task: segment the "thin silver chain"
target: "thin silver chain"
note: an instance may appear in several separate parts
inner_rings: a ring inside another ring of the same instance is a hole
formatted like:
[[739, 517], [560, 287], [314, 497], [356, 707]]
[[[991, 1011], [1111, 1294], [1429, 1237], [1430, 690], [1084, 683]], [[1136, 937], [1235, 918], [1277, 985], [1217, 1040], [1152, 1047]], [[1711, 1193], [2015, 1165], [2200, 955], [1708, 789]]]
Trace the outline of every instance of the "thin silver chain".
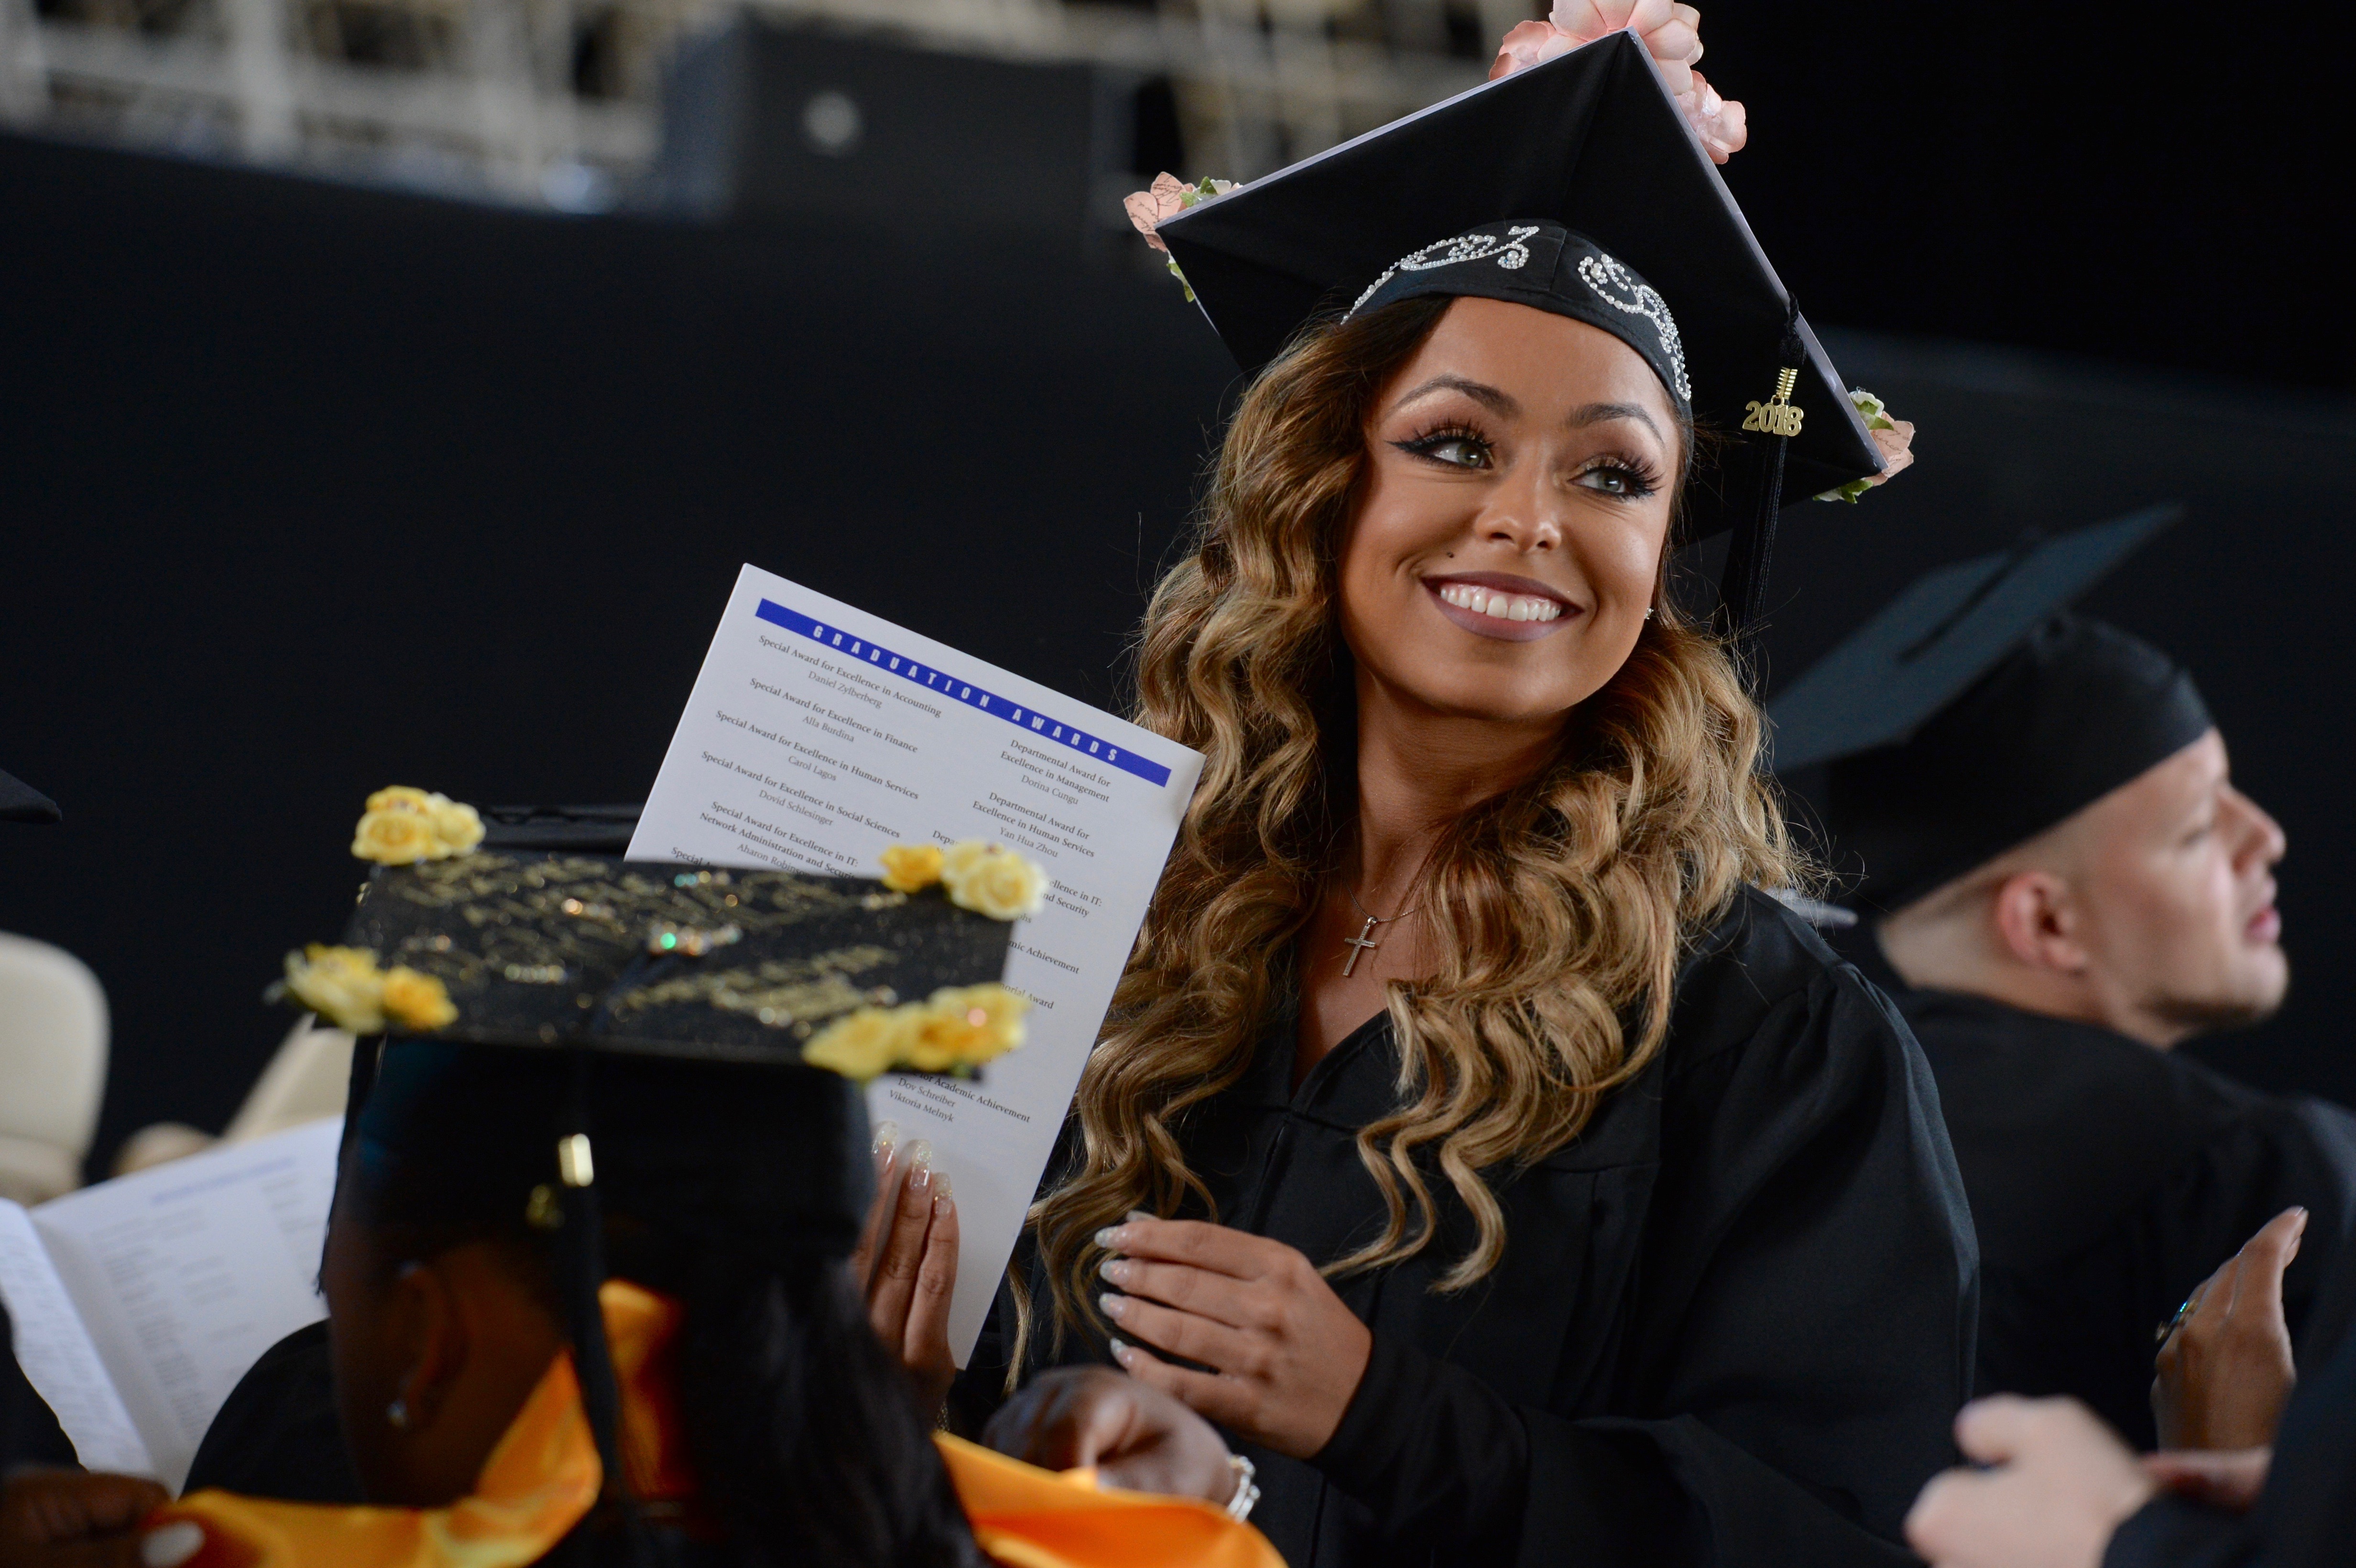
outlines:
[[1393, 917], [1377, 917], [1371, 914], [1355, 897], [1355, 891], [1345, 887], [1345, 893], [1349, 896], [1354, 906], [1363, 917], [1376, 923], [1394, 923], [1420, 912], [1421, 904]]

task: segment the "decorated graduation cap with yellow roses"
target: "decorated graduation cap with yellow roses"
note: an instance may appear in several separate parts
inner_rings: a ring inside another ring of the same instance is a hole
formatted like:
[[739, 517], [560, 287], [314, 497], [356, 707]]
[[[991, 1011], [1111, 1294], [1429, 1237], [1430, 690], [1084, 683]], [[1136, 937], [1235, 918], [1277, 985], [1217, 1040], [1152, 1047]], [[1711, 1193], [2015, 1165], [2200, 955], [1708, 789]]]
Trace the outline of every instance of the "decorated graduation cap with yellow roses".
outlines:
[[477, 1044], [816, 1066], [862, 1081], [888, 1070], [966, 1073], [1021, 1042], [1024, 999], [1001, 986], [1012, 921], [1034, 912], [1044, 890], [1044, 873], [1019, 854], [983, 841], [893, 846], [883, 852], [876, 880], [819, 876], [782, 869], [722, 869], [576, 853], [519, 853], [483, 848], [484, 827], [474, 808], [423, 790], [396, 786], [370, 796], [351, 851], [374, 866], [342, 944], [291, 954], [276, 993], [360, 1035], [423, 1036]]
[[1001, 985], [1012, 921], [1037, 910], [1044, 873], [1017, 854], [984, 842], [892, 847], [874, 880], [651, 862], [572, 852], [513, 852], [488, 845], [473, 809], [422, 790], [394, 787], [371, 796], [351, 849], [372, 866], [341, 944], [292, 954], [275, 993], [363, 1036], [354, 1061], [340, 1181], [375, 1191], [398, 1169], [401, 1188], [440, 1220], [486, 1211], [544, 1236], [564, 1296], [584, 1397], [608, 1481], [619, 1476], [618, 1393], [599, 1314], [606, 1216], [659, 1210], [712, 1231], [715, 1249], [747, 1240], [819, 1258], [849, 1254], [873, 1189], [861, 1082], [886, 1071], [966, 1073], [1022, 1043], [1026, 999]]

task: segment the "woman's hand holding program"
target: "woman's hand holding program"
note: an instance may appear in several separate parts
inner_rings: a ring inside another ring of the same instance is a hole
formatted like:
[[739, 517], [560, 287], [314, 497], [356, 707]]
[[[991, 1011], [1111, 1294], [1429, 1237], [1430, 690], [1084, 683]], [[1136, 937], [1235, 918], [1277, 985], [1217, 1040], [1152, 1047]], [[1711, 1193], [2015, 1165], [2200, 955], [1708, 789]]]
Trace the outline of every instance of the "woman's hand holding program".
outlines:
[[958, 1223], [948, 1178], [932, 1168], [930, 1147], [921, 1139], [902, 1143], [889, 1123], [877, 1128], [875, 1142], [878, 1185], [862, 1239], [851, 1262], [853, 1276], [863, 1286], [871, 1325], [884, 1343], [896, 1353], [931, 1410], [939, 1409], [958, 1370], [948, 1344], [948, 1316], [958, 1264]]
[[[1173, 1395], [1205, 1417], [1276, 1452], [1306, 1459], [1326, 1445], [1354, 1396], [1370, 1357], [1371, 1334], [1300, 1251], [1280, 1243], [1215, 1224], [1139, 1217], [1100, 1233], [1099, 1244], [1114, 1254], [1101, 1267], [1108, 1289], [1099, 1303], [1114, 1328], [1116, 1358], [1126, 1371], [1151, 1387]], [[1208, 1371], [1173, 1365], [1173, 1359], [1195, 1363]]]
[[2283, 1275], [2296, 1255], [2308, 1216], [2305, 1209], [2292, 1208], [2276, 1216], [2194, 1292], [2182, 1318], [2167, 1336], [2158, 1354], [2152, 1403], [2161, 1446], [2168, 1450], [2251, 1450], [2269, 1445], [2295, 1384], [2295, 1367], [2283, 1302]]

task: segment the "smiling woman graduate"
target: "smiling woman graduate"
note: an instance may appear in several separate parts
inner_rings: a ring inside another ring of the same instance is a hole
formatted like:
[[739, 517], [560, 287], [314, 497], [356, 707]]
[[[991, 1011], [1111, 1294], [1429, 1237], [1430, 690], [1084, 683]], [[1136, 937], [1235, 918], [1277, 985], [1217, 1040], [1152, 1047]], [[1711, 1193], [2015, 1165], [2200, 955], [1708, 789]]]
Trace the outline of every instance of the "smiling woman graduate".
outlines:
[[[1901, 1515], [1949, 1451], [1947, 1421], [1968, 1390], [1976, 1252], [1922, 1058], [1883, 999], [1767, 894], [1796, 874], [1759, 760], [1761, 724], [1726, 634], [1756, 603], [1780, 490], [1830, 491], [1879, 475], [1888, 463], [1764, 259], [1644, 48], [1615, 33], [1261, 181], [1199, 199], [1157, 229], [1211, 321], [1256, 375], [1226, 434], [1198, 537], [1153, 596], [1140, 650], [1141, 721], [1205, 753], [1204, 778], [1078, 1095], [1067, 1157], [1035, 1209], [1028, 1289], [1010, 1289], [958, 1392], [962, 1419], [1043, 1365], [1107, 1360], [1187, 1402], [1247, 1444], [1264, 1494], [1253, 1516], [1290, 1563], [1895, 1563]], [[1673, 550], [1730, 525], [1734, 563], [1719, 628], [1689, 617], [1667, 591]]]

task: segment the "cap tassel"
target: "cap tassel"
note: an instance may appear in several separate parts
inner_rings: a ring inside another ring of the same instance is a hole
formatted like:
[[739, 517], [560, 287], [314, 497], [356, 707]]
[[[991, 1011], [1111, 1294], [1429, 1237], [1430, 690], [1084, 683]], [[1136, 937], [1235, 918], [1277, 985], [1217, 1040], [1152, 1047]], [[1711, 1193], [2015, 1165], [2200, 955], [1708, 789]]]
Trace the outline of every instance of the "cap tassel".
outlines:
[[598, 1294], [606, 1275], [603, 1253], [602, 1203], [595, 1181], [586, 1109], [589, 1053], [574, 1051], [573, 1090], [565, 1124], [571, 1128], [555, 1145], [562, 1221], [556, 1232], [560, 1285], [566, 1306], [569, 1333], [582, 1398], [604, 1472], [604, 1503], [619, 1513], [631, 1563], [638, 1568], [654, 1568], [654, 1543], [628, 1488], [619, 1448], [620, 1397]]
[[1729, 634], [1746, 645], [1765, 607], [1765, 596], [1781, 502], [1781, 491], [1788, 439], [1801, 430], [1805, 412], [1790, 401], [1804, 357], [1795, 303], [1789, 308], [1780, 354], [1782, 364], [1774, 394], [1766, 402], [1749, 402], [1741, 429], [1766, 436], [1753, 514], [1736, 528], [1720, 582], [1720, 617]]

